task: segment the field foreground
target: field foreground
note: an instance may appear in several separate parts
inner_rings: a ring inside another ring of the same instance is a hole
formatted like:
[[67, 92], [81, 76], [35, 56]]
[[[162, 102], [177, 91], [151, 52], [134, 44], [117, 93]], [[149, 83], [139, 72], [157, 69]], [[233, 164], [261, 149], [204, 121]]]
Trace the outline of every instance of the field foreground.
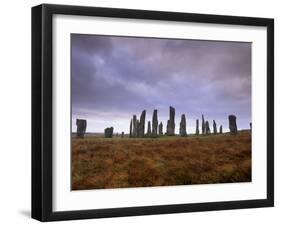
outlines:
[[244, 131], [235, 136], [227, 134], [203, 136], [174, 137], [148, 138], [122, 138], [118, 137], [112, 138], [87, 137], [83, 139], [72, 138], [72, 190], [89, 189], [117, 188], [177, 185], [240, 182], [247, 182], [251, 181], [251, 135], [249, 131]]

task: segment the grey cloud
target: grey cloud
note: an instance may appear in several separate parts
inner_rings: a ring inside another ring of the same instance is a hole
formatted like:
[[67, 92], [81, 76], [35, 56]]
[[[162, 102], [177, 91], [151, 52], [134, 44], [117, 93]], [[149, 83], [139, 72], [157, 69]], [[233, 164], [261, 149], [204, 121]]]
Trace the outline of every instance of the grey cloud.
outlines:
[[[151, 111], [155, 108], [159, 109], [159, 117], [167, 118], [168, 106], [172, 105], [176, 107], [178, 114], [185, 113], [190, 116], [190, 120], [194, 120], [204, 113], [215, 119], [224, 122], [228, 114], [233, 113], [239, 115], [243, 122], [240, 127], [247, 127], [246, 122], [251, 120], [251, 44], [247, 43], [165, 39], [137, 38], [82, 35], [72, 34], [72, 99], [73, 117], [85, 116], [96, 121], [100, 119], [98, 128], [89, 128], [93, 130], [101, 130], [101, 126], [113, 122], [114, 115], [124, 121], [133, 114], [138, 114], [143, 108]], [[119, 125], [121, 130], [126, 128]], [[101, 123], [102, 120], [110, 122]], [[100, 118], [102, 113], [104, 117]]]

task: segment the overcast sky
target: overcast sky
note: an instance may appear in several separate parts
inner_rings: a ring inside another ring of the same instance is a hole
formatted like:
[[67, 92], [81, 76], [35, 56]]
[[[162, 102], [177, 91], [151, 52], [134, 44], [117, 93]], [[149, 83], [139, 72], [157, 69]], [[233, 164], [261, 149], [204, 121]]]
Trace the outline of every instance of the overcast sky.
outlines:
[[87, 120], [87, 132], [103, 132], [106, 127], [113, 126], [115, 132], [129, 132], [130, 120], [135, 113], [139, 119], [142, 110], [147, 110], [146, 122], [152, 119], [152, 113], [154, 109], [158, 109], [158, 122], [163, 121], [165, 133], [167, 120], [169, 116], [169, 105], [176, 108], [176, 133], [178, 133], [181, 114], [185, 114], [187, 119], [187, 133], [195, 133], [195, 119], [201, 119], [201, 113], [212, 124], [212, 120], [216, 120], [218, 126], [222, 124], [225, 131], [228, 131], [228, 115], [233, 114], [237, 116], [237, 124], [239, 129], [249, 128], [249, 123], [251, 119], [251, 43], [190, 40], [121, 37], [94, 35], [87, 35], [71, 34], [72, 52], [72, 130], [76, 131], [75, 119], [80, 118]]

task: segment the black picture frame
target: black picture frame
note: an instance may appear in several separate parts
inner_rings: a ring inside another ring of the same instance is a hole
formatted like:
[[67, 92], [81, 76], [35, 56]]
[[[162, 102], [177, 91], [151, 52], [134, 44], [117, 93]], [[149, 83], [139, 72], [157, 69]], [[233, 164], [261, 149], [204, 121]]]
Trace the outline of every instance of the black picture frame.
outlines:
[[[274, 20], [266, 18], [240, 17], [234, 16], [211, 15], [169, 12], [136, 10], [128, 9], [106, 8], [42, 4], [32, 8], [32, 218], [43, 221], [71, 220], [75, 219], [98, 218], [130, 216], [140, 215], [161, 214], [202, 211], [221, 210], [251, 208], [274, 206]], [[52, 106], [52, 18], [54, 14], [92, 16], [118, 18], [158, 20], [219, 24], [257, 26], [267, 27], [267, 199], [232, 201], [186, 204], [175, 204], [155, 206], [130, 207], [126, 208], [95, 209], [91, 210], [79, 210], [56, 212], [52, 211]]]

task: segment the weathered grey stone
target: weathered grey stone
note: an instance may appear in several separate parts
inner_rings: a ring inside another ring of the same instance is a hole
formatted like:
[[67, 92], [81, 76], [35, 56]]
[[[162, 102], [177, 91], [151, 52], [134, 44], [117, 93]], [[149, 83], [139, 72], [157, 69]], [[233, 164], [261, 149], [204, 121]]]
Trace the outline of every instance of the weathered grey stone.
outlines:
[[219, 133], [222, 134], [223, 132], [222, 124], [219, 129]]
[[215, 120], [213, 120], [213, 132], [216, 136], [217, 132], [217, 126]]
[[206, 134], [205, 128], [205, 124], [204, 115], [202, 115], [202, 135]]
[[132, 123], [132, 119], [131, 118], [130, 125], [130, 132], [129, 137], [132, 137], [132, 125], [133, 127]]
[[211, 133], [209, 125], [209, 123], [207, 120], [205, 123], [205, 134], [208, 135]]
[[133, 115], [133, 124], [132, 133], [132, 137], [137, 137], [137, 119], [136, 115]]
[[186, 130], [186, 119], [184, 114], [181, 115], [180, 127], [179, 134], [182, 136], [186, 136], [187, 135]]
[[145, 120], [146, 112], [147, 111], [143, 110], [140, 117], [140, 121], [138, 127], [138, 128], [139, 133], [138, 131], [138, 137], [144, 137], [145, 131]]
[[138, 119], [137, 120], [137, 125], [136, 129], [137, 133], [136, 137], [139, 137], [139, 133], [140, 131], [139, 126], [140, 128], [140, 123]]
[[124, 138], [124, 132], [121, 133], [121, 138]]
[[157, 136], [158, 130], [158, 122], [157, 111], [156, 108], [153, 112], [152, 125], [152, 136], [155, 137]]
[[199, 120], [197, 118], [196, 123], [196, 135], [199, 135]]
[[252, 130], [252, 123], [250, 123], [250, 130]]
[[159, 135], [163, 135], [163, 126], [162, 122], [160, 122], [159, 127]]
[[76, 135], [78, 138], [84, 138], [85, 132], [86, 132], [87, 122], [85, 119], [76, 119], [77, 132]]
[[169, 112], [169, 119], [167, 123], [167, 135], [171, 136], [175, 135], [175, 108], [174, 108], [171, 106], [170, 105]]
[[148, 121], [147, 135], [147, 136], [151, 136], [151, 123], [152, 122]]
[[229, 115], [229, 126], [230, 134], [234, 135], [238, 133], [237, 128], [236, 120], [236, 116], [234, 115]]
[[104, 130], [105, 138], [112, 138], [113, 134], [113, 127], [109, 127]]
[[130, 137], [144, 137], [145, 122], [145, 118], [146, 112], [147, 111], [143, 110], [140, 117], [140, 120], [138, 120], [136, 115], [133, 115], [133, 118], [130, 123]]

